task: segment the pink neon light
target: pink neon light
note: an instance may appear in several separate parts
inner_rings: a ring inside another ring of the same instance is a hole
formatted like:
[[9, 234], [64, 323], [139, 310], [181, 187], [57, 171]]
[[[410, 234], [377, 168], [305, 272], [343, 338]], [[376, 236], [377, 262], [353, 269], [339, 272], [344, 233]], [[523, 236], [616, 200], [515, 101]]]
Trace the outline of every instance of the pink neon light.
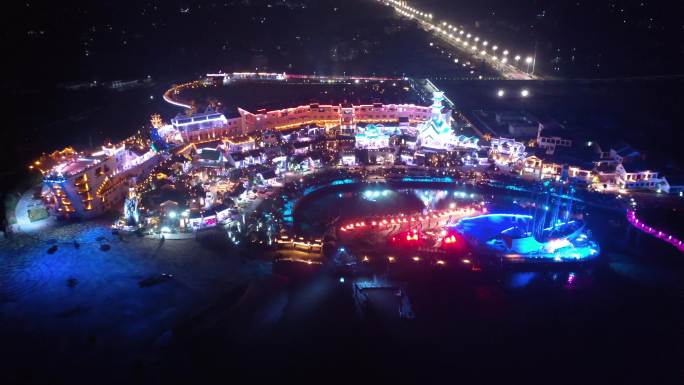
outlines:
[[646, 225], [637, 218], [635, 211], [631, 210], [627, 210], [627, 219], [633, 226], [642, 231], [649, 234], [654, 236], [664, 241], [669, 243], [679, 250], [680, 252], [684, 252], [684, 245], [682, 241], [670, 235]]

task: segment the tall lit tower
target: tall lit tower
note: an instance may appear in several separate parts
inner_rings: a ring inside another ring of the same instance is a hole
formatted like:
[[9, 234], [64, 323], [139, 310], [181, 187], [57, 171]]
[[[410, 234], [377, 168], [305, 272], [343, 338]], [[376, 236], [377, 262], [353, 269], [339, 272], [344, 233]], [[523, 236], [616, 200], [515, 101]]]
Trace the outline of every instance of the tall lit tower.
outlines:
[[435, 91], [432, 98], [433, 104], [432, 103], [431, 108], [432, 120], [439, 121], [443, 120], [443, 113], [442, 115], [444, 96], [444, 92], [440, 91]]

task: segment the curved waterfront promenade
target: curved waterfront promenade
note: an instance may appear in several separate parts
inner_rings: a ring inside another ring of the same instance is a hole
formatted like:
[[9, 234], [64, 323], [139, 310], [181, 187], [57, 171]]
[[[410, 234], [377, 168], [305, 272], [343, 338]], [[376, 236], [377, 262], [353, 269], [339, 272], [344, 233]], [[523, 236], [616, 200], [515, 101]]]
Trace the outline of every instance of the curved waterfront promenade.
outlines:
[[684, 241], [680, 240], [665, 232], [657, 229], [646, 224], [637, 218], [635, 211], [631, 210], [627, 210], [627, 219], [631, 225], [640, 230], [644, 232], [670, 244], [676, 248], [681, 252], [684, 252]]

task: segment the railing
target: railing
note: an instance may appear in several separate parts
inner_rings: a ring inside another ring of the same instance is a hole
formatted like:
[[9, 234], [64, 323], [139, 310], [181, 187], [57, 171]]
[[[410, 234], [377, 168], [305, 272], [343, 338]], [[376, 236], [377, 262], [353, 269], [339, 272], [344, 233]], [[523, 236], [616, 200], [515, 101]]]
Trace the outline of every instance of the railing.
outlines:
[[660, 230], [654, 228], [640, 221], [637, 217], [635, 211], [631, 210], [627, 210], [627, 219], [633, 226], [642, 231], [646, 233], [656, 237], [664, 241], [669, 243], [679, 250], [680, 252], [684, 252], [684, 242]]

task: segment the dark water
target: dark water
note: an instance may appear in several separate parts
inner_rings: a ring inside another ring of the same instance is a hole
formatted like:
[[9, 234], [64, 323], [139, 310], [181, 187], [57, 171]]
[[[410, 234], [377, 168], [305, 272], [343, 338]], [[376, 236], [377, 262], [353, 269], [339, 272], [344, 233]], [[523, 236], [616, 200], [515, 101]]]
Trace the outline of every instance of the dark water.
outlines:
[[167, 116], [177, 112], [176, 108], [164, 102], [161, 96], [171, 83], [163, 80], [154, 79], [151, 84], [118, 92], [105, 87], [76, 90], [72, 91], [63, 88], [37, 89], [27, 89], [12, 95], [13, 114], [10, 118], [16, 128], [2, 132], [13, 143], [3, 155], [3, 159], [13, 159], [13, 162], [3, 162], [3, 171], [25, 164], [39, 156], [43, 152], [50, 152], [71, 145], [79, 148], [98, 147], [108, 140], [116, 141], [131, 135], [137, 131], [149, 126], [150, 115], [156, 112]]
[[183, 90], [178, 96], [180, 100], [191, 101], [195, 102], [200, 109], [207, 105], [209, 101], [220, 101], [222, 110], [231, 116], [238, 116], [238, 107], [253, 112], [259, 109], [278, 109], [294, 107], [311, 103], [330, 104], [336, 105], [341, 103], [366, 104], [379, 102], [387, 104], [410, 103], [419, 104], [423, 103], [417, 92], [413, 90], [409, 81], [384, 81], [362, 82], [358, 84], [322, 84], [318, 82], [305, 83], [297, 80], [290, 80], [286, 82], [262, 82], [238, 81], [225, 85]]
[[[333, 192], [302, 202], [295, 207], [294, 220], [296, 230], [306, 235], [321, 236], [332, 220], [339, 218], [341, 224], [355, 218], [396, 214], [403, 212], [408, 213], [421, 212], [425, 206], [413, 191], [399, 192], [380, 187], [367, 186], [363, 191]], [[365, 195], [365, 191], [387, 192], [377, 197], [369, 198]]]

